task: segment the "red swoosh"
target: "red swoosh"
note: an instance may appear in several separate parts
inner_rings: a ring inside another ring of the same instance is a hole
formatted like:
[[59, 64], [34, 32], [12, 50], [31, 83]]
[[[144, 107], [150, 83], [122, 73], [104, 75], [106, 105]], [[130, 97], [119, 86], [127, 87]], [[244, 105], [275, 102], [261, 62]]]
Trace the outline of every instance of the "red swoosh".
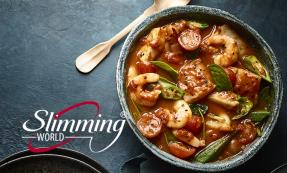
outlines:
[[100, 107], [99, 103], [98, 103], [94, 101], [83, 101], [85, 102], [81, 102], [76, 104], [64, 109], [65, 110], [59, 111], [59, 112], [55, 114], [54, 118], [57, 119], [65, 113], [71, 110], [84, 105], [93, 105], [97, 108], [97, 112], [96, 115], [98, 115], [100, 108]]

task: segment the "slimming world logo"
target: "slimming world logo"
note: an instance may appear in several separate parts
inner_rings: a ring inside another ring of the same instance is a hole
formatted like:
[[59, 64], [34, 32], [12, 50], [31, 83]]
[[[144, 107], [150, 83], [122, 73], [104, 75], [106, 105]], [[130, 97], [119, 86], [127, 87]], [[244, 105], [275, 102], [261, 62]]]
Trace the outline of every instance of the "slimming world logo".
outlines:
[[[84, 139], [89, 140], [89, 148], [91, 152], [97, 153], [102, 152], [106, 150], [114, 144], [120, 136], [123, 130], [125, 123], [124, 115], [121, 112], [120, 119], [114, 121], [110, 119], [104, 119], [103, 115], [100, 112], [100, 104], [95, 101], [84, 101], [86, 102], [81, 102], [64, 109], [56, 113], [45, 110], [37, 110], [34, 114], [34, 116], [24, 122], [22, 126], [26, 133], [22, 138], [28, 139], [28, 148], [30, 151], [39, 153], [42, 152], [46, 152], [56, 148], [64, 145], [76, 139]], [[89, 105], [95, 107], [95, 116], [90, 119], [73, 119], [68, 117], [68, 112], [85, 105]], [[97, 148], [95, 136], [99, 134], [108, 135], [113, 135], [110, 142], [104, 146], [99, 147]], [[34, 147], [35, 142], [39, 143], [40, 141], [41, 146]]]

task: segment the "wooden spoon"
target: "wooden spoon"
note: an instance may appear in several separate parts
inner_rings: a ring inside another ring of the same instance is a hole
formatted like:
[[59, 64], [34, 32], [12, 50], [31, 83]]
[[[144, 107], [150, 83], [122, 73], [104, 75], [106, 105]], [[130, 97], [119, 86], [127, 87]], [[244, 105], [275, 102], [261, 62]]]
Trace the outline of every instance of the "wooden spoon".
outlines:
[[109, 40], [101, 43], [93, 47], [84, 53], [77, 57], [75, 64], [78, 70], [84, 73], [88, 73], [89, 72], [97, 66], [106, 56], [110, 51], [111, 47], [128, 33], [132, 30], [131, 29], [141, 22], [147, 17], [157, 12], [170, 7], [187, 5], [190, 1], [191, 0], [154, 0], [154, 1], [153, 5], [146, 9], [142, 15], [141, 15], [132, 22], [121, 31], [112, 38]]

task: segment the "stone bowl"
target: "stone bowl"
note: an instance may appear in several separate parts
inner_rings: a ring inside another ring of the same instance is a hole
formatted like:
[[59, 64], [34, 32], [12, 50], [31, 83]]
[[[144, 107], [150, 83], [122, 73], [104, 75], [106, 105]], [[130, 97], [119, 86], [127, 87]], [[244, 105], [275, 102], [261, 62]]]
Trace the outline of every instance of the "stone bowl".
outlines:
[[[278, 63], [274, 53], [270, 47], [266, 42], [255, 30], [245, 23], [229, 13], [219, 9], [190, 5], [192, 6], [175, 7], [164, 10], [149, 17], [131, 31], [127, 37], [122, 48], [118, 62], [116, 78], [118, 96], [127, 121], [129, 125], [138, 138], [143, 144], [146, 147], [155, 155], [165, 161], [173, 165], [191, 170], [211, 172], [228, 170], [242, 164], [254, 156], [268, 139], [276, 123], [279, 114], [283, 92], [282, 79]], [[225, 23], [230, 26], [253, 46], [257, 52], [259, 59], [266, 67], [269, 72], [273, 82], [272, 86], [274, 90], [274, 95], [271, 107], [271, 115], [267, 120], [261, 137], [259, 137], [250, 144], [242, 151], [235, 155], [227, 159], [203, 164], [201, 163], [185, 161], [161, 150], [142, 135], [138, 129], [131, 113], [128, 107], [126, 98], [127, 96], [125, 88], [125, 76], [127, 72], [126, 61], [134, 47], [137, 40], [153, 28], [179, 19], [189, 19], [215, 23]]]

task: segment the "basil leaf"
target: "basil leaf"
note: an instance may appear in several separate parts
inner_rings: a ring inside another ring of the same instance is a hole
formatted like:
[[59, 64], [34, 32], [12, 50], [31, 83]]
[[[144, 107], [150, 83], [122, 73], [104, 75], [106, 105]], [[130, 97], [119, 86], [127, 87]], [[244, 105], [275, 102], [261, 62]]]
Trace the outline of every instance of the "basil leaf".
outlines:
[[247, 115], [252, 108], [253, 106], [253, 102], [251, 101], [246, 97], [241, 97], [238, 99], [239, 103], [239, 109], [238, 113], [239, 111], [238, 115], [234, 116], [232, 119], [234, 120], [239, 119]]
[[208, 67], [211, 73], [213, 80], [216, 85], [216, 90], [219, 91], [229, 91], [233, 89], [232, 85], [231, 81], [230, 81], [228, 76], [224, 70], [221, 66], [214, 64], [212, 64], [208, 66]]
[[161, 94], [163, 98], [168, 99], [174, 100], [178, 100], [182, 99], [183, 95], [184, 95], [184, 91], [176, 86], [175, 84], [171, 82], [166, 79], [161, 77], [159, 81], [158, 82], [161, 86]]
[[247, 56], [243, 57], [243, 63], [244, 67], [251, 71], [252, 72], [258, 75], [267, 81], [271, 83], [272, 83], [272, 81], [267, 70], [266, 69], [262, 64], [256, 57], [257, 56], [250, 55], [252, 56]]
[[208, 109], [208, 106], [207, 105], [199, 104], [191, 104], [189, 105], [191, 109], [193, 114], [199, 115], [203, 114], [203, 115], [207, 113]]
[[177, 78], [178, 74], [178, 71], [176, 70], [168, 64], [164, 62], [160, 61], [150, 61], [152, 64], [162, 69], [163, 70], [164, 70], [170, 74], [173, 78]]
[[255, 122], [259, 122], [266, 118], [266, 117], [271, 115], [272, 114], [268, 111], [263, 110], [259, 111], [255, 111], [250, 113], [250, 116], [251, 120]]
[[236, 133], [232, 133], [227, 135], [211, 143], [203, 149], [196, 154], [195, 159], [198, 162], [205, 163], [216, 159], [223, 150], [225, 147], [231, 140]]
[[274, 95], [273, 91], [270, 86], [267, 86], [265, 87], [260, 91], [259, 96], [259, 100], [262, 101], [267, 102], [265, 103], [269, 104], [271, 103], [273, 98], [273, 93]]
[[210, 26], [206, 23], [194, 21], [188, 21], [188, 24], [198, 28], [201, 29], [205, 29], [209, 27]]

